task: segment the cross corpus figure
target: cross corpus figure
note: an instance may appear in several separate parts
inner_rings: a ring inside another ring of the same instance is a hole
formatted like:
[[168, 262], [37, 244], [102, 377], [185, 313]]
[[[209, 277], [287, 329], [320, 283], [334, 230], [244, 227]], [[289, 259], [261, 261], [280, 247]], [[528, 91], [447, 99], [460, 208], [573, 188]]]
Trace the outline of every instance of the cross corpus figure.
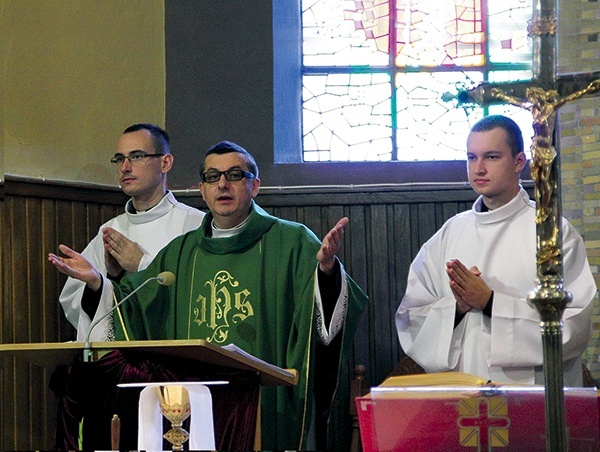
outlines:
[[572, 300], [572, 295], [563, 289], [562, 246], [560, 190], [560, 165], [553, 142], [557, 110], [566, 103], [594, 93], [600, 90], [600, 71], [556, 77], [556, 42], [557, 20], [556, 15], [558, 0], [534, 0], [534, 17], [528, 24], [528, 33], [534, 44], [533, 80], [504, 83], [483, 83], [472, 89], [458, 94], [459, 103], [476, 103], [482, 106], [501, 103], [508, 103], [529, 110], [533, 115], [532, 174], [535, 184], [537, 251], [537, 278], [535, 290], [527, 297], [540, 313], [544, 360], [546, 435], [546, 451], [568, 451], [565, 416], [562, 349], [563, 315], [565, 308]]

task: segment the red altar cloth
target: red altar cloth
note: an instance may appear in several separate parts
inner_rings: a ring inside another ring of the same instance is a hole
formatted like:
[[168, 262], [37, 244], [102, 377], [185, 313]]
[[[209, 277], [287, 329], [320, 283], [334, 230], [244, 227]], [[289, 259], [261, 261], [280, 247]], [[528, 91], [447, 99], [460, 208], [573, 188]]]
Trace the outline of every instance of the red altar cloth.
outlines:
[[[535, 386], [477, 387], [382, 387], [372, 388], [371, 394], [356, 399], [363, 452], [404, 451], [418, 452], [491, 450], [512, 451], [545, 451], [545, 399], [544, 388]], [[567, 435], [571, 451], [600, 451], [598, 394], [595, 388], [565, 388], [565, 404]]]

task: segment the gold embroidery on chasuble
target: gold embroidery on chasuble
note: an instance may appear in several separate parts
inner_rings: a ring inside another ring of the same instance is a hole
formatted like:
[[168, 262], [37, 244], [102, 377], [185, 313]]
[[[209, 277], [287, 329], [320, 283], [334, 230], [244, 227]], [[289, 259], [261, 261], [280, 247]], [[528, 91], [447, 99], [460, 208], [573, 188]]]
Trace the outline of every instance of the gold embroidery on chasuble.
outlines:
[[[190, 306], [190, 320], [195, 324], [197, 333], [189, 335], [219, 344], [230, 342], [230, 329], [255, 315], [250, 296], [252, 292], [246, 288], [240, 287], [240, 282], [227, 270], [218, 270], [212, 278], [198, 285], [194, 283], [194, 271], [192, 273], [192, 288], [197, 291], [199, 286], [200, 294], [191, 295]], [[194, 258], [194, 270], [196, 263]], [[193, 290], [189, 293], [194, 294]]]

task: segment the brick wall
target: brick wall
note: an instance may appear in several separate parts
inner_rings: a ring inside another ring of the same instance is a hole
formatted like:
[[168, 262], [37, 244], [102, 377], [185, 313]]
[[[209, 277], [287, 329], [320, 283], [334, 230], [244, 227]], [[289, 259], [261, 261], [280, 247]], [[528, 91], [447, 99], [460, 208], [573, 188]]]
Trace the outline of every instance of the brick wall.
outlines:
[[[600, 93], [596, 93], [596, 97], [585, 98], [563, 106], [559, 112], [562, 189], [562, 204], [563, 214], [578, 230], [585, 240], [589, 262], [598, 285], [600, 279]], [[600, 3], [596, 0], [575, 0], [560, 2], [569, 7], [561, 9], [559, 5], [559, 73], [600, 71], [600, 45], [599, 41], [600, 27]], [[593, 313], [593, 336], [583, 357], [597, 383], [600, 384], [600, 302], [597, 298]]]

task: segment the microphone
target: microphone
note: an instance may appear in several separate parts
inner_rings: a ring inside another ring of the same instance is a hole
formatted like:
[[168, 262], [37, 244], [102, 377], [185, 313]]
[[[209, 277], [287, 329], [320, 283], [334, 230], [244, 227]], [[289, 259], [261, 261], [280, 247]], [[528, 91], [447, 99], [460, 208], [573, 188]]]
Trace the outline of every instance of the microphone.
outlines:
[[111, 314], [114, 310], [120, 306], [148, 283], [152, 281], [157, 281], [160, 285], [169, 286], [175, 282], [175, 274], [169, 271], [164, 271], [153, 277], [146, 280], [116, 304], [97, 320], [92, 323], [85, 338], [83, 353], [83, 361], [88, 363], [91, 354], [90, 339], [92, 331], [99, 323]]

